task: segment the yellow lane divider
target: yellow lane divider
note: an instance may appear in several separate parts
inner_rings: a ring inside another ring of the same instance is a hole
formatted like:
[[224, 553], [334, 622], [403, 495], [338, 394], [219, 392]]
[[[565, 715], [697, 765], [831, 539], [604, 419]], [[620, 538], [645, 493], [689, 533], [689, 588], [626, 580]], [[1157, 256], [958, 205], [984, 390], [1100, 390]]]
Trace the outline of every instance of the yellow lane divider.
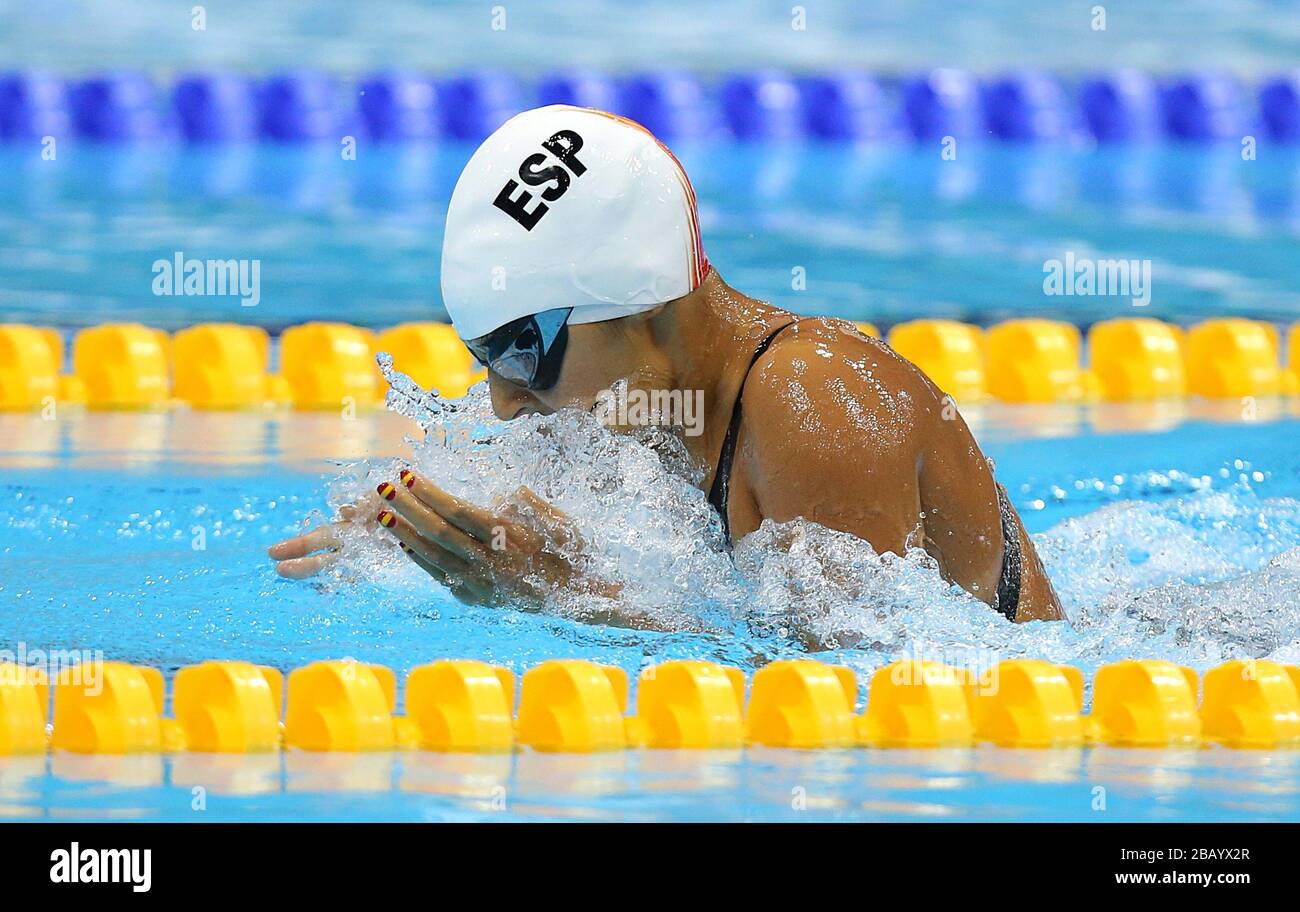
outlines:
[[1184, 352], [1183, 333], [1178, 327], [1148, 318], [1127, 318], [1110, 320], [1095, 324], [1088, 333], [1088, 345], [1091, 356], [1091, 369], [1096, 377], [1101, 399], [1114, 402], [1143, 401], [1178, 398], [1187, 395], [1188, 389]]
[[170, 385], [170, 338], [165, 332], [136, 324], [106, 324], [81, 331], [74, 340], [73, 353], [74, 374], [85, 386], [87, 404], [95, 408], [112, 409], [152, 409], [165, 407], [169, 403]]
[[629, 715], [629, 679], [622, 669], [581, 660], [548, 660], [524, 673], [516, 713], [514, 674], [479, 661], [441, 660], [412, 669], [405, 683], [405, 715], [397, 715], [397, 679], [389, 668], [346, 660], [317, 662], [291, 672], [285, 689], [278, 670], [237, 661], [206, 662], [179, 670], [173, 686], [174, 718], [164, 717], [164, 678], [158, 669], [113, 662], [63, 669], [54, 683], [52, 725], [46, 724], [51, 689], [40, 670], [0, 664], [0, 754], [36, 753], [49, 748], [79, 753], [266, 752], [287, 748], [316, 752], [351, 752], [417, 749], [448, 752], [506, 752], [517, 748], [580, 753], [640, 748], [927, 748], [988, 743], [1004, 747], [1045, 748], [1101, 744], [1126, 747], [1300, 748], [1300, 668], [1262, 660], [1232, 660], [1206, 673], [1202, 687], [1194, 670], [1159, 660], [1124, 661], [1103, 666], [1094, 677], [1091, 714], [1083, 714], [1084, 679], [1079, 669], [1017, 658], [977, 673], [926, 661], [899, 660], [872, 673], [864, 713], [857, 713], [858, 683], [850, 668], [808, 660], [778, 660], [754, 673], [747, 701], [742, 671], [701, 660], [672, 661], [646, 668], [639, 676], [636, 711]]
[[1073, 324], [1041, 319], [1021, 319], [1006, 322], [990, 328], [986, 337], [986, 359], [989, 390], [997, 399], [1012, 403], [1077, 402], [1084, 400], [1090, 392], [1088, 376], [1081, 366], [1082, 341], [1080, 332]]
[[161, 410], [179, 402], [203, 410], [234, 410], [286, 405], [309, 410], [376, 407], [385, 389], [374, 359], [379, 351], [391, 353], [395, 367], [426, 388], [437, 388], [445, 397], [458, 398], [486, 375], [449, 325], [431, 322], [402, 324], [380, 333], [342, 323], [314, 322], [288, 328], [279, 339], [279, 372], [271, 372], [271, 337], [260, 327], [223, 323], [200, 324], [171, 334], [135, 323], [106, 324], [82, 330], [74, 336], [72, 373], [64, 374], [63, 337], [54, 329], [16, 324], [0, 324], [0, 411], [38, 410], [56, 405], [85, 405], [93, 409]]
[[897, 324], [889, 331], [888, 342], [895, 351], [922, 369], [939, 388], [959, 402], [968, 403], [985, 399], [988, 395], [984, 348], [984, 333], [979, 327], [950, 320], [930, 320], [926, 319]]
[[1201, 734], [1201, 722], [1197, 710], [1197, 677], [1192, 669], [1161, 661], [1145, 660], [1120, 662], [1102, 667], [1098, 672], [1094, 684], [1094, 703], [1088, 722], [1090, 736], [1098, 741], [1121, 746], [1150, 747], [1197, 743]]
[[1286, 391], [1294, 393], [1279, 364], [1279, 340], [1275, 327], [1269, 324], [1238, 318], [1208, 321], [1192, 328], [1187, 335], [1187, 356], [1190, 392], [1210, 398], [1232, 398], [1277, 395]]
[[[172, 335], [138, 324], [107, 324], [82, 330], [74, 338], [72, 374], [63, 374], [63, 337], [52, 328], [0, 323], [0, 410], [36, 410], [55, 404], [85, 404], [94, 409], [158, 409], [179, 401], [197, 409], [239, 409], [290, 404], [299, 409], [373, 408], [382, 400], [384, 387], [373, 358], [377, 352], [390, 352], [398, 370], [454, 399], [485, 376], [450, 325], [433, 322], [406, 323], [378, 333], [344, 323], [314, 322], [288, 328], [280, 337], [278, 372], [271, 372], [270, 337], [261, 328], [221, 323], [200, 324]], [[1291, 327], [1283, 364], [1283, 338], [1274, 324], [1241, 318], [1210, 319], [1187, 330], [1150, 318], [1121, 318], [1093, 324], [1085, 340], [1073, 324], [1043, 319], [1014, 319], [987, 329], [950, 320], [916, 320], [893, 326], [887, 342], [926, 373], [941, 390], [962, 404], [991, 398], [1011, 403], [1129, 402], [1176, 399], [1191, 395], [1217, 400], [1300, 395], [1300, 322]], [[875, 325], [857, 323], [864, 335], [880, 337]]]
[[173, 396], [199, 409], [227, 410], [257, 407], [268, 401], [283, 401], [283, 391], [269, 374], [269, 334], [259, 327], [230, 324], [203, 324], [177, 332], [173, 339], [174, 361], [174, 379]]

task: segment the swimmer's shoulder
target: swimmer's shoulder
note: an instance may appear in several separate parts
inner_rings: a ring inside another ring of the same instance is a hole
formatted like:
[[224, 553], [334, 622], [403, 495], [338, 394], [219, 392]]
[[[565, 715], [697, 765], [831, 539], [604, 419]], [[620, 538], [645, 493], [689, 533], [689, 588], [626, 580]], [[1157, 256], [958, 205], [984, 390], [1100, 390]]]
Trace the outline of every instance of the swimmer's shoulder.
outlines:
[[865, 335], [850, 321], [826, 317], [802, 317], [777, 336], [765, 353], [755, 363], [746, 386], [767, 384], [770, 391], [778, 392], [782, 381], [801, 380], [830, 385], [830, 393], [843, 389], [855, 392], [862, 398], [888, 407], [900, 393], [927, 407], [942, 400], [942, 394], [922, 372], [882, 340]]
[[869, 444], [884, 454], [891, 446], [905, 452], [920, 420], [931, 411], [934, 397], [920, 373], [884, 343], [861, 334], [850, 322], [829, 318], [802, 318], [778, 335], [766, 352], [756, 361], [746, 381], [743, 394], [746, 431], [786, 449], [800, 449], [799, 439], [816, 439], [816, 444], [854, 447]]
[[779, 522], [800, 516], [865, 539], [879, 550], [903, 551], [909, 533], [915, 532], [918, 474], [924, 439], [917, 425], [917, 388], [901, 361], [883, 343], [867, 338], [840, 320], [803, 319], [780, 335], [755, 364], [745, 384], [741, 427], [733, 480], [733, 525], [742, 533], [767, 517]]

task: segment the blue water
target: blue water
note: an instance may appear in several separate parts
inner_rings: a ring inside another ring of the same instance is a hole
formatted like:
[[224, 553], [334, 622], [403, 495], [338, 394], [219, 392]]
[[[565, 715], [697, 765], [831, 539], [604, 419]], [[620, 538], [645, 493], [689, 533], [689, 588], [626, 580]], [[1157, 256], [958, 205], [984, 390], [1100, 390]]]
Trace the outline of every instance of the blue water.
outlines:
[[[207, 415], [178, 411], [168, 414], [0, 415], [0, 646], [89, 651], [167, 669], [210, 658], [243, 658], [289, 669], [316, 659], [349, 656], [406, 670], [439, 657], [479, 657], [520, 671], [552, 656], [586, 657], [637, 672], [647, 661], [700, 656], [753, 670], [771, 658], [802, 653], [790, 639], [737, 617], [704, 633], [654, 633], [595, 627], [554, 615], [462, 606], [399, 563], [358, 564], [311, 584], [276, 578], [263, 549], [329, 511], [326, 492], [347, 463], [404, 456], [399, 418], [320, 415]], [[1289, 324], [1300, 314], [1300, 159], [1274, 148], [1247, 162], [1233, 149], [1154, 148], [1117, 151], [963, 146], [954, 162], [920, 148], [842, 149], [713, 146], [679, 151], [699, 190], [706, 246], [719, 271], [739, 288], [804, 313], [829, 313], [888, 324], [917, 316], [952, 316], [984, 324], [1015, 314], [1053, 315], [1081, 323], [1136, 311], [1127, 299], [1044, 296], [1043, 261], [1073, 251], [1079, 256], [1151, 258], [1154, 289], [1144, 313], [1184, 324], [1236, 312]], [[833, 622], [855, 642], [818, 655], [866, 674], [902, 653], [998, 659], [1030, 654], [1084, 667], [1136, 656], [1167, 657], [1204, 669], [1236, 655], [1300, 662], [1300, 425], [1294, 404], [1260, 403], [1261, 422], [1241, 422], [1240, 408], [974, 409], [967, 415], [1036, 539], [1073, 622], [1014, 626], [944, 589], [926, 567], [865, 561], [864, 588], [885, 601], [851, 600], [803, 567], [758, 552], [766, 578], [812, 582]], [[1297, 753], [1223, 752], [1011, 752], [978, 751], [666, 755], [650, 752], [599, 758], [535, 757], [68, 758], [0, 760], [0, 816], [188, 819], [742, 819], [1300, 819]], [[276, 329], [309, 319], [341, 319], [378, 327], [441, 315], [436, 271], [446, 199], [468, 149], [365, 149], [349, 163], [334, 149], [100, 149], [63, 142], [53, 163], [16, 148], [0, 149], [0, 318], [75, 328], [108, 319], [135, 319], [171, 329], [203, 320], [240, 320]], [[151, 264], [180, 250], [192, 257], [261, 259], [262, 303], [243, 309], [235, 298], [153, 296]], [[207, 811], [191, 811], [196, 784], [208, 789]], [[1106, 788], [1106, 811], [1092, 810], [1096, 787]], [[807, 290], [792, 289], [793, 270], [803, 269]]]
[[[837, 315], [889, 324], [921, 316], [948, 316], [985, 324], [1016, 315], [1054, 316], [1084, 324], [1119, 315], [1149, 315], [1185, 324], [1207, 317], [1238, 314], [1290, 323], [1300, 314], [1300, 148], [1261, 147], [1258, 160], [1243, 161], [1236, 147], [1167, 147], [1099, 150], [971, 143], [946, 162], [936, 149], [712, 145], [677, 149], [698, 190], [706, 250], [723, 277], [742, 290], [802, 313]], [[202, 320], [230, 320], [280, 328], [310, 319], [340, 319], [381, 328], [402, 321], [444, 317], [436, 275], [447, 201], [469, 148], [360, 148], [356, 162], [343, 160], [336, 147], [98, 148], [64, 141], [54, 161], [42, 161], [38, 151], [0, 145], [0, 319], [74, 326], [131, 318], [172, 330]], [[241, 307], [238, 297], [154, 296], [152, 265], [181, 251], [189, 258], [259, 259], [262, 297], [257, 307]], [[1130, 297], [1044, 295], [1044, 263], [1072, 253], [1078, 258], [1131, 258], [1151, 260], [1151, 303], [1135, 308]]]
[[[777, 66], [794, 70], [848, 65], [886, 70], [954, 66], [989, 72], [1015, 66], [1037, 66], [1068, 71], [1131, 66], [1156, 71], [1210, 65], [1249, 75], [1295, 68], [1300, 16], [1286, 0], [1182, 0], [1176, 4], [1155, 0], [1108, 4], [1105, 30], [1094, 30], [1094, 5], [1061, 0], [984, 0], [955, 7], [945, 0], [895, 0], [883, 5], [850, 0], [820, 0], [816, 3], [755, 4], [741, 0], [646, 0], [633, 4], [612, 0], [567, 0], [563, 3], [486, 4], [471, 0], [386, 0], [381, 11], [346, 0], [315, 0], [307, 5], [238, 0], [206, 5], [207, 29], [194, 31], [191, 7], [178, 7], [163, 0], [135, 0], [127, 5], [75, 0], [49, 4], [5, 0], [0, 3], [0, 59], [15, 67], [41, 66], [59, 70], [115, 67], [172, 70], [227, 68], [255, 72], [306, 65], [346, 72], [393, 67], [450, 70], [481, 66], [540, 72], [562, 66], [593, 66], [616, 72], [663, 66], [714, 69]], [[504, 28], [492, 28], [495, 7], [506, 9]], [[792, 28], [795, 6], [805, 10], [803, 30]]]
[[457, 822], [470, 821], [1024, 821], [1063, 822], [1295, 820], [1300, 814], [1300, 752], [1114, 750], [1110, 749], [1039, 751], [980, 748], [971, 750], [803, 751], [641, 751], [602, 755], [519, 754], [512, 757], [433, 754], [234, 756], [198, 755], [115, 757], [57, 755], [52, 758], [0, 758], [0, 819], [215, 822], [248, 820]]
[[[175, 413], [168, 415], [72, 415], [55, 422], [8, 414], [0, 422], [0, 641], [8, 648], [77, 650], [173, 670], [207, 658], [241, 658], [289, 669], [317, 659], [351, 656], [405, 671], [439, 657], [476, 657], [521, 671], [551, 656], [582, 657], [621, 666], [634, 675], [648, 662], [698, 656], [754, 670], [772, 657], [801, 653], [779, 637], [744, 628], [704, 633], [660, 633], [596, 627], [550, 615], [463, 606], [424, 581], [292, 583], [276, 577], [262, 550], [320, 511], [337, 456], [398, 451], [399, 423], [389, 416], [345, 422], [333, 416], [236, 416]], [[1006, 751], [985, 748], [953, 751], [639, 753], [602, 757], [451, 757], [431, 755], [239, 758], [69, 757], [0, 760], [0, 816], [60, 819], [936, 819], [1141, 820], [1300, 819], [1300, 755], [1294, 752]], [[1042, 551], [1077, 623], [1013, 626], [917, 589], [890, 638], [817, 654], [867, 673], [901, 653], [960, 657], [972, 649], [993, 660], [1025, 654], [1072, 662], [1090, 673], [1102, 662], [1150, 654], [1206, 667], [1238, 654], [1300, 660], [1300, 475], [1295, 416], [1253, 424], [1212, 424], [1197, 416], [1171, 430], [1097, 431], [1117, 420], [1105, 410], [1054, 409], [1041, 412], [1027, 435], [1023, 410], [984, 414], [978, 432]], [[195, 786], [206, 788], [206, 810], [194, 811]], [[1098, 785], [1106, 790], [1106, 810], [1093, 808]]]

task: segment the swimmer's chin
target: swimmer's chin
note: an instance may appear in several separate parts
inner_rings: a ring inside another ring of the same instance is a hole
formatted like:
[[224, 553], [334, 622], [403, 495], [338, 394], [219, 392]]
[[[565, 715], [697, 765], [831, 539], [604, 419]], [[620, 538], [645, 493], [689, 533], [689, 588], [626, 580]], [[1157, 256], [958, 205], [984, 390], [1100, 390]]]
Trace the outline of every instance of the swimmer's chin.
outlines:
[[[507, 421], [534, 416], [546, 416], [554, 413], [555, 409], [547, 409], [529, 405], [524, 405], [501, 419]], [[584, 411], [596, 415], [600, 404], [596, 403], [586, 407], [576, 402], [564, 407]]]
[[[555, 413], [555, 409], [540, 408], [533, 405], [522, 405], [503, 420], [509, 421], [519, 418], [533, 416], [545, 416]], [[604, 418], [604, 403], [598, 400], [587, 403], [575, 400], [562, 407], [586, 412], [600, 418]]]
[[520, 418], [550, 414], [550, 411], [542, 409], [529, 405], [523, 405], [511, 414], [502, 419], [506, 421], [511, 421]]

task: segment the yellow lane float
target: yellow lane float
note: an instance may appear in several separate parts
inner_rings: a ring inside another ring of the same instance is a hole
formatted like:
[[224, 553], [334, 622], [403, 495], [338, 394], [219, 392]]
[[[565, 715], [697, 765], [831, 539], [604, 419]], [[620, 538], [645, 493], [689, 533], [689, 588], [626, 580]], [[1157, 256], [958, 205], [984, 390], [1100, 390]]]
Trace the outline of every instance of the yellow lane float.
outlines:
[[1279, 359], [1277, 331], [1271, 324], [1240, 318], [1209, 320], [1192, 327], [1187, 336], [1187, 367], [1189, 392], [1203, 397], [1220, 399], [1279, 395], [1282, 391], [1282, 377]]
[[857, 688], [855, 674], [848, 667], [828, 665], [810, 660], [780, 660], [765, 666], [755, 673], [746, 719], [748, 743], [772, 747], [795, 748], [833, 748], [854, 746], [858, 741], [858, 723], [853, 714]]
[[278, 750], [281, 743], [280, 723], [283, 687], [282, 675], [278, 670], [245, 662], [213, 661], [180, 669], [174, 680], [174, 715], [184, 735], [188, 750], [203, 752], [261, 752]]
[[[179, 670], [173, 684], [174, 719], [162, 717], [166, 687], [160, 670], [118, 662], [98, 662], [62, 668], [54, 679], [51, 748], [79, 753], [126, 754], [174, 751], [252, 753], [291, 748], [324, 753], [418, 749], [441, 752], [496, 753], [518, 749], [581, 753], [626, 749], [734, 749], [744, 746], [809, 749], [957, 747], [985, 743], [1011, 748], [1077, 747], [1089, 743], [1121, 747], [1200, 747], [1283, 749], [1300, 747], [1300, 668], [1262, 660], [1234, 660], [1206, 672], [1199, 706], [1197, 672], [1163, 660], [1131, 660], [1101, 666], [1094, 679], [1091, 712], [1083, 716], [1084, 676], [1077, 668], [1031, 659], [1007, 660], [981, 671], [904, 658], [873, 671], [863, 715], [856, 715], [857, 679], [851, 668], [805, 659], [775, 661], [754, 672], [747, 701], [742, 670], [699, 660], [670, 661], [644, 669], [638, 679], [636, 713], [629, 715], [629, 680], [622, 668], [569, 659], [546, 661], [523, 674], [516, 714], [514, 674], [503, 668], [472, 660], [440, 660], [414, 668], [405, 680], [405, 716], [397, 716], [397, 677], [390, 668], [349, 660], [319, 661], [293, 671], [285, 683], [276, 669], [238, 661], [206, 662]], [[0, 755], [40, 752], [46, 748], [49, 687], [40, 668], [0, 663]]]
[[1069, 323], [1040, 319], [1019, 319], [998, 324], [987, 331], [985, 338], [988, 389], [994, 397], [1009, 403], [1040, 403], [1077, 402], [1085, 397], [1086, 383], [1081, 364], [1081, 337], [1078, 329]]
[[385, 331], [378, 336], [375, 343], [376, 350], [392, 355], [395, 369], [407, 375], [424, 389], [436, 389], [443, 397], [456, 399], [464, 396], [469, 387], [485, 378], [487, 372], [479, 366], [451, 325], [433, 322], [402, 324]]
[[284, 746], [311, 751], [334, 751], [351, 752], [393, 749], [402, 746], [393, 716], [395, 705], [395, 686], [393, 672], [381, 666], [369, 665], [350, 660], [319, 661], [293, 671], [288, 677], [288, 694], [284, 731]]
[[514, 676], [509, 670], [475, 661], [457, 660], [442, 660], [414, 668], [407, 677], [405, 711], [418, 732], [417, 743], [423, 749], [444, 752], [490, 752], [509, 751], [513, 746]]
[[516, 736], [521, 745], [548, 752], [589, 752], [623, 749], [627, 743], [624, 715], [628, 699], [628, 677], [622, 669], [580, 660], [549, 660], [531, 669], [523, 675]]
[[1266, 660], [1236, 660], [1215, 668], [1205, 674], [1201, 712], [1205, 738], [1229, 747], [1248, 748], [1274, 748], [1300, 745], [1300, 695], [1296, 692], [1300, 679], [1300, 669], [1288, 668]]
[[671, 661], [645, 668], [638, 682], [636, 716], [628, 720], [629, 741], [634, 745], [655, 748], [738, 748], [744, 743], [744, 678], [740, 670], [702, 661]]
[[329, 409], [364, 408], [376, 404], [381, 396], [381, 382], [373, 357], [373, 334], [354, 326], [338, 323], [313, 322], [288, 328], [280, 338], [280, 369], [288, 386], [293, 405], [297, 408], [322, 410]]
[[169, 405], [170, 391], [169, 355], [170, 343], [167, 333], [138, 324], [106, 324], [80, 331], [75, 338], [73, 348], [73, 366], [75, 375], [84, 384], [87, 404], [94, 409], [158, 409]]
[[979, 402], [987, 395], [983, 333], [978, 327], [949, 320], [917, 320], [896, 325], [890, 330], [888, 341], [893, 349], [918, 367], [946, 394], [961, 403]]
[[1183, 397], [1187, 390], [1187, 384], [1181, 332], [1174, 326], [1150, 318], [1120, 318], [1101, 322], [1092, 326], [1088, 334], [1091, 372], [1096, 376], [1102, 399], [1115, 402], [1143, 401]]
[[209, 410], [240, 409], [260, 406], [268, 400], [269, 336], [259, 327], [215, 323], [199, 325], [177, 332], [173, 340], [175, 363], [173, 395], [195, 408]]
[[48, 710], [49, 690], [47, 677], [41, 669], [8, 663], [0, 663], [0, 756], [37, 753], [48, 747], [45, 728]]

